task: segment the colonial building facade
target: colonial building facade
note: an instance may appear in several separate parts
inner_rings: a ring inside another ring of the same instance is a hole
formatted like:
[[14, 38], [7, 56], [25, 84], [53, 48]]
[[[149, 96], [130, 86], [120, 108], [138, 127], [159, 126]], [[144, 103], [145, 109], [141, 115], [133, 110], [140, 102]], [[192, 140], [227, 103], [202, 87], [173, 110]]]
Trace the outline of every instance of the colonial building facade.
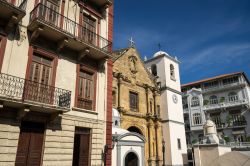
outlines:
[[250, 131], [250, 126], [247, 124], [250, 123], [249, 103], [250, 91], [249, 81], [246, 76], [243, 72], [238, 72], [236, 73], [226, 74], [190, 83], [182, 85], [183, 99], [183, 106], [186, 129], [187, 144], [193, 144], [202, 140], [203, 136], [203, 129], [202, 125], [205, 123], [205, 119], [206, 114], [216, 125], [217, 129], [217, 133], [228, 142], [242, 142], [249, 141]]
[[113, 9], [112, 0], [0, 0], [0, 108], [0, 165], [75, 165], [93, 166], [98, 165], [111, 165], [112, 121], [112, 63], [111, 59], [113, 23]]
[[160, 117], [161, 112], [160, 105], [160, 95], [159, 90], [155, 82], [154, 78], [148, 71], [145, 67], [144, 63], [141, 59], [139, 54], [134, 47], [130, 47], [113, 52], [113, 93], [112, 91], [113, 98], [113, 107], [119, 111], [120, 117], [120, 123], [121, 128], [125, 129], [131, 132], [137, 133], [141, 135], [145, 138], [145, 165], [153, 166], [157, 165], [162, 165], [162, 127]]
[[160, 102], [161, 112], [160, 116], [162, 124], [163, 145], [164, 157], [164, 164], [177, 166], [182, 165], [187, 165], [187, 151], [185, 133], [184, 122], [183, 117], [181, 88], [180, 84], [179, 65], [180, 63], [177, 58], [172, 57], [167, 52], [159, 51], [154, 54], [152, 58], [145, 61], [146, 66], [155, 78], [158, 86], [160, 90], [161, 104]]

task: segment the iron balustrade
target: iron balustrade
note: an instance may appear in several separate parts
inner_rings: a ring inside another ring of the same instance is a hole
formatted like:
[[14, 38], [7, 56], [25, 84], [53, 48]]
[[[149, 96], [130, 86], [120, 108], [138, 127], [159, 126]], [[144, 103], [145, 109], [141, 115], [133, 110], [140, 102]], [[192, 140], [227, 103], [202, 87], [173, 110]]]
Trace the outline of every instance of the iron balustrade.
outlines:
[[48, 105], [64, 108], [70, 108], [71, 98], [71, 91], [66, 90], [59, 88], [43, 84], [28, 80], [14, 76], [2, 73], [0, 75], [0, 97], [4, 99], [15, 100], [17, 101], [28, 102], [42, 103]]
[[22, 10], [25, 10], [27, 4], [27, 0], [14, 0], [16, 1], [10, 0], [0, 0], [1, 1], [6, 2]]
[[60, 30], [74, 38], [92, 45], [102, 50], [110, 53], [111, 51], [112, 42], [111, 42], [92, 31], [79, 24], [72, 20], [62, 15], [56, 11], [40, 3], [31, 11], [30, 16], [30, 22], [34, 21], [37, 19], [42, 21]]

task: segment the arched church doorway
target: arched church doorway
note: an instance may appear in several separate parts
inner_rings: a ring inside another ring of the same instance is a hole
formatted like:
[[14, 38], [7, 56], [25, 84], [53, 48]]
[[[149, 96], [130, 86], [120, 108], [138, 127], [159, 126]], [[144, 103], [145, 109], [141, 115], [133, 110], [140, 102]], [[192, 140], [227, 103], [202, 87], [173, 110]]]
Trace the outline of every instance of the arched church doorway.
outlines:
[[136, 154], [132, 152], [130, 152], [126, 155], [125, 160], [125, 166], [138, 166], [138, 158]]
[[134, 126], [132, 126], [127, 129], [128, 131], [137, 133], [143, 135], [141, 131], [141, 130]]

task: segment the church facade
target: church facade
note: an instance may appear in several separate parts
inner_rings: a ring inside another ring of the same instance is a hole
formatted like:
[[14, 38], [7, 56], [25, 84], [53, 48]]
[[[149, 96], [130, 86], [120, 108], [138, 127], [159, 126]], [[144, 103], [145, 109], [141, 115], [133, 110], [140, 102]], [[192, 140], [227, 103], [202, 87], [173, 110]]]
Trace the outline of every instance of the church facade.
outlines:
[[113, 107], [119, 111], [120, 117], [120, 127], [129, 131], [135, 133], [142, 135], [145, 139], [145, 150], [144, 155], [145, 161], [145, 165], [154, 166], [162, 165], [163, 158], [162, 151], [162, 128], [160, 116], [161, 112], [160, 105], [160, 95], [159, 90], [155, 82], [154, 78], [148, 71], [144, 65], [144, 62], [140, 59], [140, 55], [134, 47], [130, 47], [113, 52], [113, 81], [112, 85]]

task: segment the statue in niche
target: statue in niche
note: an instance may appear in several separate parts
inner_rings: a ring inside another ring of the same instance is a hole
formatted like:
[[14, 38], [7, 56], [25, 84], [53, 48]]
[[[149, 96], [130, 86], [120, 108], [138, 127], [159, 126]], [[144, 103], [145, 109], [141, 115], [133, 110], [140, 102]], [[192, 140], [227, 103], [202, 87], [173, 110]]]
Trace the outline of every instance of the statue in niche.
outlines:
[[137, 62], [137, 58], [134, 56], [130, 56], [129, 59], [129, 66], [130, 70], [134, 75], [137, 71], [136, 62]]

